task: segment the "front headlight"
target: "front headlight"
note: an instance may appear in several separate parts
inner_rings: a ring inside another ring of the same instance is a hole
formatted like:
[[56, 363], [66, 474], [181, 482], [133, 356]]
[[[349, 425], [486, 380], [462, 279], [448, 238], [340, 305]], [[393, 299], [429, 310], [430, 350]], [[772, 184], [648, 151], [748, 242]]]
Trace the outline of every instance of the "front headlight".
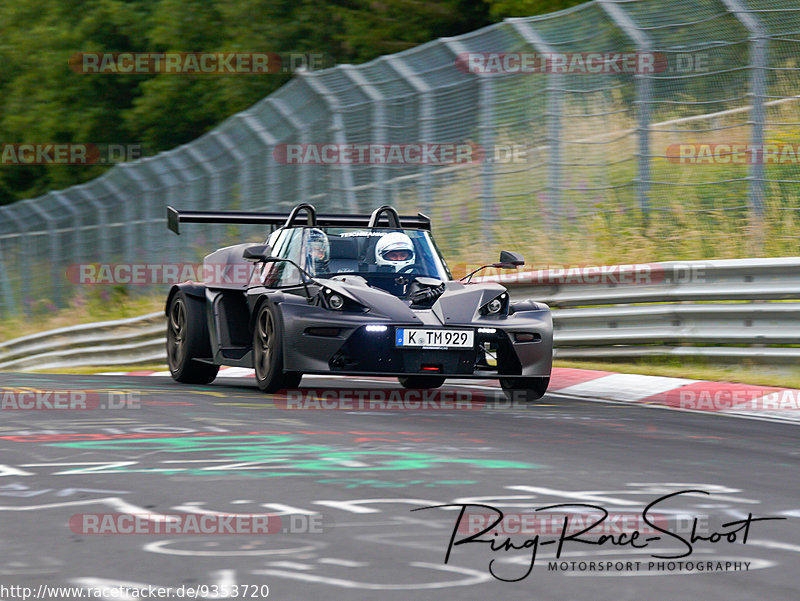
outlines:
[[340, 310], [344, 307], [344, 302], [343, 298], [339, 295], [334, 293], [335, 294], [330, 294], [327, 298], [330, 308], [336, 310]]
[[499, 312], [502, 308], [502, 302], [498, 299], [494, 299], [486, 305], [487, 309], [487, 313], [492, 314], [500, 313]]
[[502, 294], [491, 300], [481, 307], [480, 313], [484, 315], [498, 315], [507, 311], [508, 303], [508, 293], [502, 293]]
[[317, 304], [329, 310], [337, 311], [358, 312], [366, 312], [369, 310], [359, 303], [348, 297], [327, 287], [323, 287], [317, 295]]

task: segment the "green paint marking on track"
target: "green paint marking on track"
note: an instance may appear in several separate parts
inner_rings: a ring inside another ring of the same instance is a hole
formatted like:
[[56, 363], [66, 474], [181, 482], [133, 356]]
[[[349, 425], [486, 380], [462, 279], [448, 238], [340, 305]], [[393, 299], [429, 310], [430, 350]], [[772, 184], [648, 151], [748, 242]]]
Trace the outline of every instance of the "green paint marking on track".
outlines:
[[[267, 466], [248, 466], [265, 469], [216, 469], [213, 464], [204, 469], [179, 469], [156, 473], [204, 475], [235, 474], [252, 477], [302, 476], [318, 473], [420, 470], [453, 465], [465, 465], [486, 469], [537, 469], [542, 466], [522, 462], [476, 458], [450, 458], [423, 453], [358, 450], [341, 450], [325, 445], [295, 443], [292, 436], [276, 435], [223, 435], [219, 436], [206, 436], [83, 441], [51, 443], [47, 446], [63, 447], [88, 451], [96, 450], [131, 451], [158, 451], [166, 453], [207, 453], [206, 459], [224, 459], [235, 462], [275, 463], [281, 467], [271, 469]], [[138, 469], [133, 466], [121, 466], [107, 471], [130, 473], [151, 472], [157, 468]]]
[[333, 479], [322, 479], [316, 480], [316, 483], [323, 484], [335, 484], [340, 485], [344, 484], [344, 488], [350, 489], [359, 487], [380, 488], [404, 488], [409, 486], [418, 485], [425, 487], [431, 487], [455, 485], [474, 485], [480, 483], [475, 480], [440, 480], [436, 481], [416, 480], [412, 480], [400, 482], [376, 480], [365, 480], [350, 478], [335, 478]]

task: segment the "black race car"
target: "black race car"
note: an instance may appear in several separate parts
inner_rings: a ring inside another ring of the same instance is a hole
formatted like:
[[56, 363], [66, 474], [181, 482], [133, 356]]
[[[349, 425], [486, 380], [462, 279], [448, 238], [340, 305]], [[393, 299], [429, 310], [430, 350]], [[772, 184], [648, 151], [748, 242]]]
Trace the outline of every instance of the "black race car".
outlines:
[[[259, 389], [268, 392], [298, 387], [303, 374], [327, 374], [396, 376], [405, 388], [436, 388], [448, 378], [498, 378], [509, 398], [539, 399], [548, 387], [552, 358], [552, 321], [549, 306], [529, 300], [512, 301], [505, 287], [496, 283], [470, 283], [472, 274], [455, 282], [432, 238], [430, 220], [422, 214], [401, 217], [393, 207], [384, 206], [367, 215], [317, 215], [312, 205], [300, 204], [288, 215], [246, 212], [180, 212], [168, 206], [168, 227], [179, 235], [180, 223], [220, 223], [261, 224], [276, 227], [264, 245], [241, 244], [220, 249], [203, 259], [204, 283], [188, 282], [173, 286], [167, 298], [167, 350], [170, 372], [177, 382], [208, 383], [215, 379], [220, 365], [254, 367]], [[514, 268], [525, 263], [519, 254], [503, 251], [495, 267]]]

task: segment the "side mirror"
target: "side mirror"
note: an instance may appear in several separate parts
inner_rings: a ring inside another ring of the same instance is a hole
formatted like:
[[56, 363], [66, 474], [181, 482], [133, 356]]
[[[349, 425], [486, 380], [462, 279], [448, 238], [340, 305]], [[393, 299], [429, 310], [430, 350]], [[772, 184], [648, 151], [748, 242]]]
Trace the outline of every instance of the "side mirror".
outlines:
[[500, 261], [497, 263], [485, 265], [477, 269], [462, 277], [460, 281], [470, 282], [473, 275], [485, 268], [490, 267], [505, 269], [515, 269], [519, 266], [524, 264], [524, 258], [518, 253], [507, 251], [501, 251], [500, 256]]
[[258, 262], [267, 260], [271, 255], [271, 249], [269, 245], [257, 245], [245, 248], [243, 252], [243, 258], [249, 261]]
[[501, 251], [499, 263], [495, 264], [496, 267], [510, 269], [514, 269], [524, 264], [524, 259], [521, 254], [510, 251]]

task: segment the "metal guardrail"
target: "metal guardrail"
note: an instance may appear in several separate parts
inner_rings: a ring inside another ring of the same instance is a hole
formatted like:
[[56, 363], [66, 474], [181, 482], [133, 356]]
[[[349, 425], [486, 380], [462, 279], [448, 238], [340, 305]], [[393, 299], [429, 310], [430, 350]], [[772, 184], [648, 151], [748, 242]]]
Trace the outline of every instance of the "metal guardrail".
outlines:
[[144, 363], [166, 362], [165, 341], [165, 317], [162, 311], [137, 317], [118, 320], [77, 325], [29, 335], [0, 343], [0, 371], [23, 371], [67, 368], [98, 365], [132, 365]]
[[[617, 266], [591, 266], [519, 272], [478, 278], [474, 281], [498, 281], [508, 286], [512, 299], [531, 298], [553, 306], [556, 358], [583, 359], [626, 358], [649, 356], [691, 356], [733, 360], [792, 361], [800, 358], [800, 343], [800, 256], [787, 258], [673, 262]], [[135, 318], [79, 325], [26, 336], [0, 344], [0, 370], [37, 370], [96, 365], [129, 365], [166, 362], [164, 339], [165, 325], [163, 313], [157, 312]]]
[[504, 274], [475, 279], [501, 282], [509, 287], [512, 298], [530, 297], [547, 303], [553, 308], [555, 357], [565, 359], [633, 358], [647, 356], [688, 356], [735, 360], [772, 361], [800, 359], [800, 350], [787, 345], [800, 345], [800, 301], [800, 285], [800, 257], [781, 258], [670, 262], [616, 266], [588, 266]]
[[536, 299], [558, 308], [643, 303], [729, 301], [763, 301], [800, 299], [800, 256], [763, 259], [740, 259], [697, 261], [675, 261], [634, 265], [590, 266], [507, 273], [494, 276], [476, 277], [473, 281], [498, 281], [519, 292], [532, 293]]
[[[193, 229], [194, 245], [163, 235], [163, 212], [168, 203], [186, 210], [288, 210], [300, 200], [312, 202], [321, 212], [366, 211], [388, 203], [409, 214], [421, 210], [436, 222], [438, 243], [448, 252], [461, 248], [463, 240], [530, 240], [543, 253], [536, 240], [569, 238], [574, 243], [595, 244], [599, 236], [617, 236], [628, 249], [644, 234], [654, 240], [680, 240], [689, 246], [739, 256], [767, 246], [800, 254], [800, 238], [787, 217], [797, 215], [799, 174], [795, 160], [800, 84], [800, 0], [669, 0], [593, 0], [563, 11], [526, 18], [512, 18], [479, 30], [431, 42], [358, 65], [300, 72], [284, 86], [195, 140], [168, 151], [113, 167], [94, 180], [0, 208], [0, 315], [34, 314], [37, 300], [65, 307], [73, 295], [87, 291], [65, 276], [70, 267], [90, 263], [155, 263], [168, 256], [178, 263], [195, 261], [196, 248], [208, 243], [218, 246], [264, 233], [246, 225], [230, 235], [226, 227], [205, 224]], [[482, 150], [469, 160], [287, 160], [287, 148], [339, 149], [362, 145], [438, 145], [467, 143]], [[488, 66], [501, 55], [516, 60], [520, 69]], [[749, 143], [746, 153], [725, 146]], [[702, 149], [716, 155], [696, 162]], [[536, 214], [536, 236], [532, 234], [530, 214]], [[603, 54], [603, 67], [593, 62]]]

